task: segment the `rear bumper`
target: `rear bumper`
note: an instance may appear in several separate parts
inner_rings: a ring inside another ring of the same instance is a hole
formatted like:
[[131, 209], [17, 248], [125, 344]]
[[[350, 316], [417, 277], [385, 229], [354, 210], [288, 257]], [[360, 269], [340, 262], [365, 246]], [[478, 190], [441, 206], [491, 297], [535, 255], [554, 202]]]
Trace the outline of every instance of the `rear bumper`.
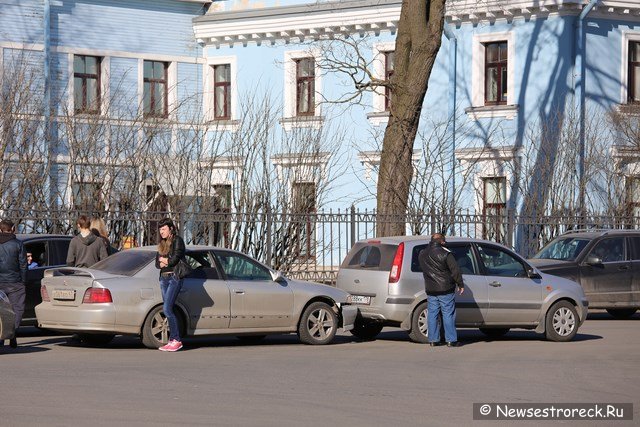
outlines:
[[50, 303], [44, 302], [35, 307], [38, 326], [42, 328], [73, 332], [87, 331], [104, 332], [119, 332], [115, 326], [115, 317], [116, 313], [113, 304], [106, 303], [102, 304], [83, 304], [77, 307], [69, 306], [55, 306]]
[[411, 298], [411, 302], [407, 303], [404, 303], [404, 298], [402, 304], [392, 303], [385, 303], [384, 306], [375, 306], [357, 305], [361, 316], [366, 319], [368, 319], [396, 324], [401, 323], [407, 316], [410, 312], [414, 298]]
[[342, 326], [344, 331], [348, 331], [353, 329], [356, 318], [358, 314], [358, 307], [351, 305], [341, 305], [340, 309], [342, 320]]

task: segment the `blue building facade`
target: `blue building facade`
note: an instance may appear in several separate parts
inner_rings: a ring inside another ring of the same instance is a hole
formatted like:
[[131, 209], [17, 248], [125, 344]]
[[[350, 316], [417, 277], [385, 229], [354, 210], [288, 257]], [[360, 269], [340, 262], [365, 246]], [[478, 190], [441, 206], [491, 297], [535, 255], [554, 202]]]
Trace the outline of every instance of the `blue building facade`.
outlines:
[[[45, 119], [31, 130], [11, 131], [26, 141], [38, 141], [43, 161], [32, 162], [49, 187], [37, 184], [27, 193], [36, 199], [51, 197], [51, 204], [99, 209], [162, 209], [214, 212], [269, 210], [371, 209], [375, 206], [376, 174], [391, 95], [385, 88], [367, 83], [392, 79], [396, 32], [401, 0], [301, 1], [69, 1], [3, 0], [0, 9], [0, 49], [6, 85], [12, 72], [21, 71], [33, 96], [18, 113]], [[470, 212], [481, 215], [570, 215], [588, 212], [606, 214], [636, 213], [640, 206], [640, 158], [627, 130], [634, 128], [634, 103], [640, 100], [640, 3], [629, 0], [486, 1], [448, 1], [442, 45], [432, 72], [414, 152], [414, 180], [409, 209], [414, 213], [438, 211]], [[24, 193], [24, 184], [15, 178], [25, 171], [5, 160], [5, 207]], [[506, 232], [489, 221], [482, 225], [484, 237], [497, 238]], [[37, 192], [42, 186], [49, 189], [47, 197]], [[28, 152], [14, 154], [23, 161]], [[5, 119], [3, 129], [14, 126]]]

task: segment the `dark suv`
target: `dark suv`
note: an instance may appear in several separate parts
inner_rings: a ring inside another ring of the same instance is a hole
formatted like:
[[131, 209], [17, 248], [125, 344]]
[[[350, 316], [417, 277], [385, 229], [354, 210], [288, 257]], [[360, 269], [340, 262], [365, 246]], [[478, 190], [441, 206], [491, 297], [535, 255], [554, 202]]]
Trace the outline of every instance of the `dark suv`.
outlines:
[[573, 280], [581, 284], [588, 299], [590, 308], [605, 309], [614, 317], [622, 319], [632, 316], [640, 306], [640, 230], [578, 230], [565, 233], [553, 240], [528, 261], [544, 272]]
[[28, 270], [27, 275], [25, 310], [21, 325], [37, 325], [34, 307], [41, 302], [40, 288], [45, 269], [66, 265], [66, 260], [69, 244], [72, 237], [65, 235], [29, 234], [16, 234], [17, 239], [22, 241], [27, 252], [32, 254], [33, 260], [38, 266]]

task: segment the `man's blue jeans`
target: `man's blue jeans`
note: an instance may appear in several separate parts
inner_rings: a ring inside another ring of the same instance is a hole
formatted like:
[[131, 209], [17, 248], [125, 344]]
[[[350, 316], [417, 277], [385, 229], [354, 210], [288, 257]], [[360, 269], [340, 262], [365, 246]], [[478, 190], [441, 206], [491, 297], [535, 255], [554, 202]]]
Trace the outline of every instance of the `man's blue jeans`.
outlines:
[[429, 342], [440, 342], [439, 312], [441, 312], [445, 331], [445, 340], [448, 342], [457, 342], [457, 333], [455, 325], [456, 310], [455, 309], [455, 292], [442, 295], [428, 295], [428, 314], [427, 318], [428, 326], [428, 338]]
[[163, 310], [169, 325], [169, 340], [175, 340], [180, 341], [180, 334], [179, 327], [176, 315], [174, 311], [174, 306], [183, 284], [183, 280], [179, 280], [172, 274], [168, 275], [160, 275], [160, 284], [163, 301]]

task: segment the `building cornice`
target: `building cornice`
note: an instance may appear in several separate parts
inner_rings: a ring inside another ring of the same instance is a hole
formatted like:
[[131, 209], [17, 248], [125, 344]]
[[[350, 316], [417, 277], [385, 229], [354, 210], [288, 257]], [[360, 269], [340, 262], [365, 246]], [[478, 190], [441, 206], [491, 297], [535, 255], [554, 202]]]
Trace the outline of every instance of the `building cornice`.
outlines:
[[355, 0], [346, 2], [331, 2], [302, 5], [222, 12], [211, 12], [206, 15], [194, 19], [194, 30], [196, 38], [208, 45], [213, 45], [218, 48], [222, 45], [247, 44], [252, 42], [257, 44], [294, 41], [301, 42], [308, 40], [331, 39], [337, 34], [379, 34], [383, 32], [395, 33], [400, 15], [402, 0]]
[[[224, 45], [232, 46], [238, 44], [245, 46], [250, 43], [260, 44], [281, 42], [288, 43], [332, 38], [339, 34], [379, 34], [384, 31], [395, 35], [400, 15], [402, 0], [350, 0], [287, 6], [259, 8], [249, 10], [219, 11], [212, 9], [205, 15], [194, 19], [194, 30], [196, 38], [205, 44], [218, 48]], [[458, 26], [465, 24], [493, 23], [497, 20], [534, 19], [551, 15], [578, 15], [588, 0], [482, 0], [455, 0], [447, 3], [445, 18], [448, 23]], [[591, 12], [589, 17], [636, 20], [640, 17], [640, 2], [636, 0], [600, 0]]]
[[[510, 21], [516, 18], [532, 19], [557, 14], [577, 15], [588, 4], [588, 0], [484, 0], [480, 2], [473, 0], [455, 0], [447, 5], [445, 16], [447, 22], [457, 25], [468, 23], [474, 24], [483, 23], [492, 23], [498, 20], [505, 20]], [[640, 3], [636, 0], [600, 0], [592, 10], [590, 17], [623, 19], [630, 19], [637, 20], [640, 15]]]

